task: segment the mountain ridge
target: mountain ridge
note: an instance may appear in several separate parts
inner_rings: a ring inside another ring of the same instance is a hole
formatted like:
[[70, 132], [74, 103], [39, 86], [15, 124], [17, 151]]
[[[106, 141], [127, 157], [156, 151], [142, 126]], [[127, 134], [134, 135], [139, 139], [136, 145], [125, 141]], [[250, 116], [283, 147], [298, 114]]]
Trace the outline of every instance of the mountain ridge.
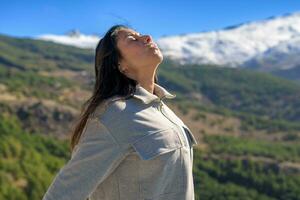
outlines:
[[[265, 53], [269, 50], [279, 48], [284, 45], [288, 46], [292, 39], [296, 37], [300, 38], [300, 11], [296, 12], [288, 13], [254, 21], [249, 21], [233, 25], [218, 29], [196, 33], [188, 33], [158, 38], [156, 42], [162, 51], [165, 57], [172, 59], [181, 64], [210, 64], [217, 65], [221, 67], [248, 67], [253, 69], [264, 68], [264, 64], [269, 65], [276, 62], [280, 63], [280, 57], [272, 56], [272, 62], [267, 60], [271, 55]], [[34, 39], [42, 40], [46, 40], [69, 45], [73, 45], [82, 48], [90, 48], [94, 49], [97, 43], [101, 37], [95, 34], [91, 35], [87, 35], [81, 34], [77, 28], [76, 33], [77, 37], [70, 37], [67, 35], [60, 35], [46, 34], [35, 37]], [[298, 60], [290, 61], [286, 58], [289, 68], [293, 68], [299, 64]], [[287, 68], [287, 66], [283, 66], [278, 64], [271, 70]], [[264, 62], [258, 62], [257, 59], [264, 60]], [[289, 54], [289, 52], [283, 52], [283, 54]], [[292, 55], [290, 57], [296, 57]]]

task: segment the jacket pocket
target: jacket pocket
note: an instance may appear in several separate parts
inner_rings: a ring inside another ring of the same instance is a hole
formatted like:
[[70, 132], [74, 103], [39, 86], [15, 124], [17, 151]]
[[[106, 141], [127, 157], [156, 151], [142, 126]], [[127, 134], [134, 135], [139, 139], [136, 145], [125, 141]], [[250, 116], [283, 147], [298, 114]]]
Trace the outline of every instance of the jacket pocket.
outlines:
[[162, 130], [156, 132], [150, 133], [138, 139], [131, 143], [131, 144], [135, 150], [138, 154], [140, 158], [144, 160], [148, 160], [153, 159], [160, 155], [173, 151], [183, 146], [183, 145], [179, 137], [176, 132], [173, 128], [170, 128]]

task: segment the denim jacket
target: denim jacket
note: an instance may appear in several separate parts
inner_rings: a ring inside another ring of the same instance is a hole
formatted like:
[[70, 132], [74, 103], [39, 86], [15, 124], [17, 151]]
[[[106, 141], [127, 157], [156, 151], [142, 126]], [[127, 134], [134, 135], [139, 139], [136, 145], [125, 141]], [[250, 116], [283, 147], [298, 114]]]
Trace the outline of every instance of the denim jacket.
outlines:
[[163, 87], [155, 83], [154, 94], [149, 92], [139, 84], [136, 87], [136, 91], [131, 98], [127, 98], [115, 96], [106, 101], [105, 106], [99, 106], [88, 120], [82, 135], [72, 154], [71, 158], [59, 171], [44, 196], [42, 200], [161, 200], [194, 200], [194, 189], [192, 169], [193, 163], [193, 147], [197, 142], [190, 130], [163, 101], [164, 98], [171, 99], [177, 96], [170, 93]]

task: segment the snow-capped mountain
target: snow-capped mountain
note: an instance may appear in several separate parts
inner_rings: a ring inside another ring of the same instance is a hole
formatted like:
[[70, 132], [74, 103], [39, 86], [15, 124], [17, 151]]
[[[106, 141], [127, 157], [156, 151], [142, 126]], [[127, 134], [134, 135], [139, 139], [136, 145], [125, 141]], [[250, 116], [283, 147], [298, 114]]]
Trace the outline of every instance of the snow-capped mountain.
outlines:
[[[169, 36], [158, 38], [156, 42], [162, 51], [164, 56], [177, 61], [181, 64], [191, 63], [200, 64], [211, 64], [230, 67], [235, 67], [239, 66], [244, 67], [259, 68], [263, 66], [266, 69], [273, 69], [271, 68], [282, 69], [290, 68], [300, 64], [300, 59], [296, 56], [299, 52], [300, 39], [300, 12], [293, 13], [280, 16], [272, 17], [262, 20], [244, 23], [239, 25], [227, 27], [223, 29], [206, 32], [194, 33], [181, 35]], [[84, 48], [95, 48], [100, 38], [97, 36], [86, 36], [77, 32], [77, 34], [64, 36], [50, 35], [44, 35], [36, 38], [39, 39], [50, 40], [61, 43], [78, 46]]]
[[242, 65], [249, 60], [253, 59], [257, 56], [262, 54], [270, 49], [275, 48], [278, 44], [281, 48], [287, 43], [293, 43], [290, 41], [294, 38], [300, 37], [300, 12], [282, 16], [274, 17], [259, 21], [247, 23], [238, 26], [230, 27], [220, 30], [201, 33], [189, 34], [182, 36], [177, 36], [167, 37], [159, 39], [159, 45], [164, 50], [164, 54], [183, 63], [203, 63], [232, 66], [233, 67]]
[[300, 36], [298, 36], [286, 41], [280, 42], [279, 44], [275, 46], [270, 48], [263, 52], [255, 56], [249, 60], [244, 63], [243, 62], [243, 66], [250, 68], [259, 68], [259, 70], [266, 71], [272, 71], [280, 69], [283, 70], [291, 69], [295, 67], [300, 65]]
[[81, 34], [79, 30], [77, 29], [75, 29], [68, 32], [64, 35], [45, 34], [35, 37], [35, 39], [50, 41], [51, 41], [62, 44], [74, 46], [81, 48], [95, 48], [96, 45], [99, 40], [99, 37], [96, 35], [87, 35]]

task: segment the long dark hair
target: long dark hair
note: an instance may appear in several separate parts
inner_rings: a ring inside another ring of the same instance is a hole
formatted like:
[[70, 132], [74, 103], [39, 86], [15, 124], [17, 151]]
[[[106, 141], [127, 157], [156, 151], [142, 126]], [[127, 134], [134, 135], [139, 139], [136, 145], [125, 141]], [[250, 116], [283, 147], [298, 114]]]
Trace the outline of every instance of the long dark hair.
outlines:
[[[121, 29], [127, 29], [131, 28], [125, 25], [118, 24], [111, 27], [100, 40], [97, 45], [95, 53], [95, 83], [93, 91], [91, 97], [87, 101], [82, 104], [81, 113], [71, 133], [71, 152], [78, 143], [89, 116], [95, 111], [96, 107], [100, 105], [104, 100], [116, 95], [120, 96], [127, 97], [133, 94], [137, 85], [137, 81], [130, 78], [126, 76], [120, 72], [118, 66], [119, 60], [123, 58], [120, 51], [117, 47], [117, 41], [118, 31]], [[159, 81], [156, 73], [153, 81], [156, 83]]]

